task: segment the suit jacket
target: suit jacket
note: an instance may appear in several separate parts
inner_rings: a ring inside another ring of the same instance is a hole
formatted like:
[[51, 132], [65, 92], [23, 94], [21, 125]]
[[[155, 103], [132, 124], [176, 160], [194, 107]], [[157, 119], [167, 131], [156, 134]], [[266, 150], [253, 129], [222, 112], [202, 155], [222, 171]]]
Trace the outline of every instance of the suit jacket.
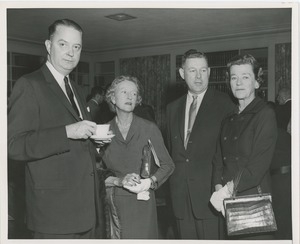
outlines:
[[[38, 232], [54, 234], [76, 233], [85, 231], [95, 226], [96, 218], [96, 199], [98, 180], [95, 176], [95, 159], [96, 151], [91, 140], [73, 140], [67, 138], [65, 126], [80, 121], [73, 108], [46, 65], [38, 70], [22, 77], [16, 82], [10, 99], [8, 119], [8, 152], [11, 159], [17, 160], [25, 163], [26, 222], [29, 229]], [[79, 104], [83, 119], [90, 119], [83, 95], [77, 85], [71, 81], [73, 89]]]
[[173, 174], [170, 178], [170, 182], [171, 198], [175, 215], [178, 218], [184, 218], [185, 195], [189, 193], [191, 201], [193, 212], [196, 218], [206, 219], [215, 217], [215, 213], [209, 203], [209, 201], [212, 191], [211, 176], [212, 178], [212, 161], [216, 148], [216, 144], [222, 119], [233, 110], [234, 106], [228, 95], [214, 90], [208, 89], [205, 94], [197, 114], [189, 140], [187, 149], [184, 148], [184, 128], [186, 100], [186, 95], [173, 102], [167, 106], [167, 144], [172, 158], [175, 164], [175, 170]]
[[275, 108], [277, 123], [278, 128], [283, 128], [281, 129], [287, 130], [287, 126], [291, 118], [291, 100], [290, 100], [285, 103], [286, 104], [281, 105], [277, 105]]
[[90, 111], [91, 120], [98, 124], [102, 123], [101, 122], [101, 118], [100, 105], [96, 103], [93, 99], [92, 99], [88, 101], [87, 105]]
[[133, 112], [138, 116], [145, 119], [149, 120], [155, 123], [156, 123], [154, 110], [153, 110], [152, 106], [149, 105], [144, 103], [139, 104], [141, 105], [136, 106]]
[[98, 124], [103, 124], [107, 123], [115, 117], [115, 113], [111, 111], [110, 112], [109, 106], [106, 101], [102, 101], [102, 103], [98, 105], [95, 101], [91, 100], [90, 99], [87, 105], [89, 108], [92, 121], [93, 121]]
[[239, 114], [235, 113], [224, 120], [221, 131], [219, 145], [213, 163], [214, 167], [213, 174], [213, 178], [214, 184], [224, 184], [234, 179], [239, 171], [243, 170], [239, 183], [237, 187], [238, 195], [258, 194], [257, 186], [260, 185], [262, 192], [271, 192], [271, 180], [269, 171], [275, 147], [277, 135], [277, 128], [274, 110], [261, 99], [257, 97]]

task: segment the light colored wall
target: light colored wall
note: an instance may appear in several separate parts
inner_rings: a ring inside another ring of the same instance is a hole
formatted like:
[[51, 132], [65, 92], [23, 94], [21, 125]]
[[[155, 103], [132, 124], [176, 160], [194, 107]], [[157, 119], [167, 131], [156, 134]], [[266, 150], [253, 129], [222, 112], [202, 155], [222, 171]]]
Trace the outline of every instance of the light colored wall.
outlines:
[[116, 75], [119, 75], [119, 59], [123, 58], [144, 56], [148, 56], [164, 54], [171, 54], [171, 78], [170, 82], [176, 82], [176, 55], [182, 54], [186, 51], [193, 48], [203, 52], [208, 52], [232, 50], [268, 47], [268, 80], [269, 84], [268, 95], [269, 100], [274, 101], [275, 97], [275, 45], [278, 43], [286, 43], [291, 42], [291, 32], [284, 32], [282, 33], [277, 33], [258, 35], [252, 35], [240, 37], [226, 37], [213, 40], [207, 40], [160, 46], [155, 46], [138, 48], [96, 53], [92, 55], [93, 62], [115, 61], [116, 69]]
[[[83, 50], [81, 57], [81, 61], [90, 62], [90, 84], [93, 85], [95, 71], [94, 68], [96, 62], [115, 61], [115, 67], [116, 75], [119, 75], [119, 59], [124, 58], [132, 57], [149, 56], [165, 54], [171, 54], [171, 78], [170, 82], [176, 82], [176, 55], [182, 54], [186, 51], [192, 48], [205, 52], [223, 51], [230, 50], [244, 49], [268, 47], [268, 73], [269, 80], [268, 99], [274, 101], [275, 97], [275, 45], [278, 43], [286, 43], [291, 42], [291, 32], [287, 32], [256, 35], [251, 35], [240, 37], [225, 37], [211, 40], [198, 40], [193, 42], [173, 44], [136, 48], [124, 49], [93, 53], [88, 53]], [[8, 40], [7, 45], [8, 51], [38, 55], [46, 55], [44, 45], [19, 41]]]

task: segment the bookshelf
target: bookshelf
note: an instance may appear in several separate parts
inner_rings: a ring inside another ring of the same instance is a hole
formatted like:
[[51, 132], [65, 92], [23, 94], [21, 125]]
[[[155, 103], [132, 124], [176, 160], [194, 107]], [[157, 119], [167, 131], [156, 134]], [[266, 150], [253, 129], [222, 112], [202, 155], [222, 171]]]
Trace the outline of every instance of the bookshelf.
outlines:
[[230, 94], [232, 92], [231, 91], [226, 80], [226, 74], [227, 70], [226, 66], [230, 59], [239, 54], [239, 50], [228, 50], [230, 51], [216, 52], [210, 52], [206, 53], [208, 60], [210, 68], [210, 72], [209, 87], [220, 91], [225, 92]]
[[[263, 76], [264, 82], [260, 89], [257, 91], [257, 95], [264, 99], [266, 102], [268, 99], [268, 48], [256, 48], [254, 49], [247, 49], [233, 50], [214, 52], [209, 52], [205, 53], [208, 59], [210, 71], [209, 87], [226, 93], [231, 94], [231, 91], [226, 81], [226, 66], [230, 59], [239, 54], [243, 55], [247, 53], [253, 55], [260, 64], [262, 66], [264, 75]], [[176, 82], [179, 83], [184, 80], [180, 76], [178, 71], [181, 66], [181, 59], [182, 55], [176, 55]]]
[[95, 69], [94, 86], [100, 86], [104, 88], [105, 88], [114, 80], [115, 76], [115, 62], [113, 61], [109, 61], [105, 62], [96, 62], [95, 65]]

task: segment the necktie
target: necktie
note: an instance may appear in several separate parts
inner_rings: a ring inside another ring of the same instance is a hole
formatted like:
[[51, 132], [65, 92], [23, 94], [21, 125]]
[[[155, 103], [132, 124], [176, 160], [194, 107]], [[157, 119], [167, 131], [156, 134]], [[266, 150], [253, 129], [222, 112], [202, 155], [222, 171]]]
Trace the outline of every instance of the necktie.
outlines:
[[196, 114], [197, 108], [197, 96], [193, 96], [193, 100], [190, 106], [189, 113], [188, 126], [186, 138], [184, 147], [187, 148], [187, 146], [192, 129], [196, 116], [197, 112]]
[[74, 95], [70, 87], [68, 77], [64, 77], [65, 86], [67, 94], [71, 103], [73, 108], [79, 117], [79, 111], [77, 107], [74, 99]]

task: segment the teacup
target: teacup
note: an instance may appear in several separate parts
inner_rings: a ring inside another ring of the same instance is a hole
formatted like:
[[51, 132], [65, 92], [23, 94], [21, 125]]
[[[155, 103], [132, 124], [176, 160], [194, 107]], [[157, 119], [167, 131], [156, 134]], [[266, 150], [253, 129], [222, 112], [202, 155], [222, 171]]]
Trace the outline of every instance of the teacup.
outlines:
[[108, 124], [97, 124], [96, 134], [95, 135], [100, 138], [103, 137], [103, 138], [107, 137], [109, 130], [110, 125]]

